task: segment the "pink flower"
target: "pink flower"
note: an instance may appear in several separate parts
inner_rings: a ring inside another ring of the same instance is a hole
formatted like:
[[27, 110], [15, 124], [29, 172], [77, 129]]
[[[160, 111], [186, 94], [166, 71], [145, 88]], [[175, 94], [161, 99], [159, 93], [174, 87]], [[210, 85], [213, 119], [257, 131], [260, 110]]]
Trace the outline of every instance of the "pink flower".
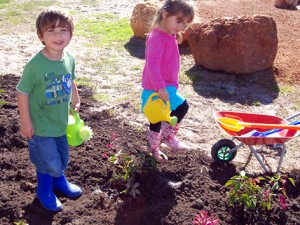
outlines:
[[113, 145], [113, 143], [108, 143], [106, 146], [107, 148], [111, 148]]
[[118, 136], [119, 135], [115, 132], [112, 132], [111, 137], [112, 140], [115, 140]]
[[263, 192], [264, 196], [267, 198], [268, 198], [270, 191], [271, 190], [265, 190], [267, 191]]
[[288, 205], [287, 207], [286, 199], [282, 194], [279, 199], [280, 204], [281, 208], [283, 211], [287, 209]]
[[208, 212], [209, 211], [200, 210], [200, 214], [196, 214], [195, 216], [195, 220], [192, 221], [194, 225], [217, 225], [219, 223], [219, 219], [214, 219], [214, 215], [212, 213], [209, 217]]
[[254, 178], [254, 181], [258, 184], [260, 184], [260, 180], [256, 178]]

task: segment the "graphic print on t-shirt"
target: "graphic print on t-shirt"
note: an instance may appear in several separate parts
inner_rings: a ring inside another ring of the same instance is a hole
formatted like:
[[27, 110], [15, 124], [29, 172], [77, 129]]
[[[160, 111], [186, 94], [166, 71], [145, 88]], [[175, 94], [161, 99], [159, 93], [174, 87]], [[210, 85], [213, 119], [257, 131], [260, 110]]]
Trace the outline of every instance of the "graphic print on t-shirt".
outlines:
[[61, 74], [57, 75], [52, 72], [50, 73], [46, 74], [45, 73], [44, 78], [46, 85], [45, 95], [46, 99], [46, 104], [49, 105], [59, 104], [64, 102], [68, 102], [69, 96], [71, 91], [72, 77], [69, 73], [65, 75]]

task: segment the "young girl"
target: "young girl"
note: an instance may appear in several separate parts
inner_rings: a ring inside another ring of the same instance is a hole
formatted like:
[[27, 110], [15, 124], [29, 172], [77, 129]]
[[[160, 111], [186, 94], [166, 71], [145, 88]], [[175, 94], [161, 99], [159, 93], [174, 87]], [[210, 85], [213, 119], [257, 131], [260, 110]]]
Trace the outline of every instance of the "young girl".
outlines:
[[38, 186], [37, 184], [36, 194], [43, 207], [52, 211], [58, 211], [62, 209], [62, 205], [58, 198], [54, 194], [53, 189], [59, 191], [69, 198], [76, 198], [80, 196], [82, 192], [81, 188], [74, 184], [68, 182], [64, 174], [68, 164], [69, 158], [69, 150], [66, 135], [66, 129], [68, 122], [69, 103], [71, 98], [72, 107], [77, 111], [80, 109], [80, 102], [77, 87], [74, 81], [75, 77], [75, 60], [73, 56], [65, 50], [71, 39], [74, 27], [71, 17], [58, 9], [50, 8], [41, 12], [36, 21], [37, 34], [44, 47], [41, 51], [36, 54], [26, 65], [21, 78], [17, 86], [17, 94], [21, 123], [21, 133], [28, 139], [30, 159], [36, 168]]
[[[164, 101], [170, 101], [171, 110], [170, 115], [178, 117], [178, 123], [182, 121], [188, 110], [189, 106], [185, 98], [178, 93], [178, 76], [180, 69], [180, 59], [177, 40], [176, 37], [193, 19], [194, 13], [193, 7], [184, 0], [166, 0], [162, 8], [158, 11], [154, 26], [154, 27], [147, 37], [146, 44], [146, 50], [145, 55], [146, 61], [142, 76], [142, 85], [143, 89], [141, 97], [142, 99], [142, 110], [149, 97], [152, 93], [157, 92], [159, 97]], [[169, 158], [160, 150], [159, 146], [161, 142], [165, 143], [172, 151], [177, 152], [190, 150], [188, 146], [179, 141], [176, 137], [178, 130], [178, 124], [173, 128], [168, 122], [160, 122], [155, 124], [150, 124], [148, 135], [150, 150], [158, 162], [165, 162]]]

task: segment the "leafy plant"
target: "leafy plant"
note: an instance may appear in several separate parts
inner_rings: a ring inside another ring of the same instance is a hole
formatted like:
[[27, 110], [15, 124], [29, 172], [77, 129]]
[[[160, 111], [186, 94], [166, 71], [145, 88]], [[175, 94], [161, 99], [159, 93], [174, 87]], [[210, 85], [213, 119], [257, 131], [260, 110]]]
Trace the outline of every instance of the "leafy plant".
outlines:
[[138, 163], [137, 164], [133, 158], [133, 157], [127, 155], [120, 150], [117, 154], [113, 154], [107, 159], [112, 163], [113, 167], [113, 176], [110, 181], [118, 180], [122, 182], [126, 183], [126, 189], [120, 192], [123, 193], [128, 193], [134, 197], [136, 197], [136, 194], [140, 194], [140, 193], [137, 189], [140, 185], [139, 183], [135, 182], [135, 175], [140, 166]]
[[4, 105], [8, 103], [7, 102], [3, 100], [0, 99], [0, 105]]
[[140, 185], [140, 183], [136, 182], [136, 175], [141, 172], [145, 169], [148, 164], [155, 168], [156, 164], [154, 163], [155, 161], [153, 158], [151, 159], [150, 155], [142, 153], [138, 154], [138, 160], [135, 156], [131, 156], [125, 153], [120, 149], [117, 153], [116, 150], [117, 146], [115, 145], [115, 141], [117, 138], [117, 134], [113, 132], [112, 137], [112, 143], [107, 144], [106, 148], [111, 149], [111, 152], [105, 151], [102, 155], [102, 159], [107, 159], [113, 166], [113, 174], [110, 182], [118, 181], [124, 184], [125, 189], [119, 193], [124, 193], [129, 194], [135, 198], [137, 194], [141, 194], [138, 188]]
[[141, 161], [142, 166], [143, 165], [141, 169], [143, 170], [146, 169], [146, 170], [150, 168], [156, 170], [157, 168], [157, 162], [155, 158], [151, 153], [147, 151], [148, 152], [144, 152], [139, 154], [138, 155]]
[[[0, 105], [8, 104], [7, 103], [7, 102], [1, 99], [0, 100]], [[5, 91], [6, 90], [0, 89], [0, 93], [4, 93]]]
[[22, 220], [14, 222], [15, 225], [27, 225], [29, 224], [25, 221], [27, 220]]
[[277, 197], [279, 201], [279, 204], [282, 210], [286, 210], [287, 206], [286, 201], [287, 196], [286, 191], [286, 184], [288, 180], [290, 181], [293, 186], [295, 186], [293, 178], [289, 178], [285, 175], [276, 174], [272, 177], [266, 175], [266, 178], [262, 177], [253, 178], [246, 176], [245, 171], [241, 171], [239, 175], [234, 176], [224, 185], [231, 189], [226, 193], [230, 196], [229, 202], [229, 206], [233, 205], [235, 202], [239, 203], [243, 205], [247, 208], [253, 210], [259, 207], [264, 210], [270, 210], [272, 201]]
[[113, 174], [113, 179], [122, 180], [126, 182], [128, 181], [128, 178], [133, 177], [137, 170], [138, 170], [139, 166], [138, 164], [134, 162], [133, 158], [122, 152], [122, 150], [121, 150], [115, 154], [113, 154], [107, 159], [114, 165]]
[[266, 184], [266, 188], [268, 188], [271, 193], [276, 192], [278, 193], [279, 198], [279, 203], [282, 210], [286, 210], [287, 209], [287, 205], [286, 201], [287, 197], [286, 189], [286, 185], [288, 181], [295, 187], [295, 183], [293, 179], [292, 178], [288, 178], [286, 174], [282, 175], [278, 174], [276, 174], [272, 177], [267, 176], [268, 182], [269, 182], [267, 186]]
[[193, 220], [193, 224], [196, 225], [215, 225], [219, 224], [219, 219], [216, 219], [213, 213], [210, 216], [208, 212], [209, 211], [200, 210], [200, 213], [195, 215], [195, 219]]
[[129, 177], [126, 184], [126, 190], [124, 192], [128, 193], [135, 198], [137, 194], [141, 194], [141, 193], [138, 189], [138, 188], [140, 185], [140, 183], [136, 182], [135, 182], [133, 177]]

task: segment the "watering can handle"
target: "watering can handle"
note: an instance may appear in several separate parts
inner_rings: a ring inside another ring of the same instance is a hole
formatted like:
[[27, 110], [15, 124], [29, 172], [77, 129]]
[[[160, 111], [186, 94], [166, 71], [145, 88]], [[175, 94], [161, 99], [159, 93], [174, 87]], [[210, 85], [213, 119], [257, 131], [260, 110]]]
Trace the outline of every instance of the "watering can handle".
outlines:
[[[147, 101], [152, 102], [153, 98], [153, 97], [158, 96], [158, 93], [156, 92], [154, 93], [152, 93], [149, 97]], [[170, 101], [165, 102], [163, 101], [167, 106], [169, 109], [170, 107]]]
[[80, 118], [78, 113], [76, 112], [75, 112], [74, 108], [70, 107], [70, 109], [69, 109], [71, 113], [75, 118], [76, 124], [80, 123]]

